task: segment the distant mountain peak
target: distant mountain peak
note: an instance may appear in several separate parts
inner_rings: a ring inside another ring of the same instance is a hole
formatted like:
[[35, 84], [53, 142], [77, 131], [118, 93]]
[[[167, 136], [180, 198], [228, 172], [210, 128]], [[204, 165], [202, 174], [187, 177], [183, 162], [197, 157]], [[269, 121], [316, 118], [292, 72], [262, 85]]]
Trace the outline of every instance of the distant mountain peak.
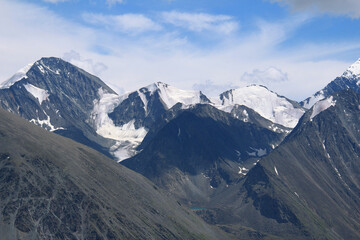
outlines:
[[203, 95], [201, 91], [191, 90], [185, 90], [179, 89], [168, 84], [161, 82], [156, 82], [152, 84], [151, 84], [146, 87], [139, 90], [139, 92], [145, 91], [147, 90], [152, 94], [157, 91], [158, 92], [161, 99], [165, 105], [168, 109], [172, 108], [175, 104], [180, 103], [181, 103], [187, 106], [196, 104], [201, 103], [208, 103], [210, 102], [205, 95]]
[[299, 103], [299, 104], [305, 108], [309, 109], [317, 102], [337, 92], [339, 92], [346, 89], [353, 89], [355, 92], [360, 93], [360, 59], [359, 59], [351, 65], [342, 75], [336, 78], [328, 84], [324, 88], [308, 98]]
[[214, 102], [220, 106], [218, 108], [224, 111], [230, 112], [235, 105], [243, 105], [247, 107], [252, 109], [258, 113], [263, 117], [275, 123], [291, 128], [295, 127], [300, 117], [303, 115], [304, 111], [299, 105], [292, 101], [270, 90], [266, 87], [261, 85], [251, 85], [241, 88], [233, 89], [225, 92], [220, 95], [219, 99], [215, 99]]
[[360, 57], [356, 62], [351, 65], [343, 74], [342, 77], [349, 78], [359, 77], [360, 75]]
[[50, 68], [56, 66], [59, 62], [66, 63], [65, 61], [59, 58], [53, 57], [44, 57], [39, 60], [33, 63], [28, 64], [22, 68], [17, 71], [12, 77], [5, 81], [1, 83], [0, 84], [0, 89], [7, 89], [14, 85], [17, 82], [25, 78], [25, 79], [28, 78], [27, 74], [30, 70], [33, 67], [37, 67], [43, 75], [44, 73], [51, 72], [56, 74], [60, 74], [60, 70], [58, 69], [54, 69]]
[[12, 77], [5, 81], [1, 83], [0, 84], [0, 89], [5, 89], [9, 88], [15, 83], [19, 81], [24, 78], [27, 78], [27, 76], [26, 74], [31, 68], [34, 64], [35, 63], [31, 63], [18, 70]]

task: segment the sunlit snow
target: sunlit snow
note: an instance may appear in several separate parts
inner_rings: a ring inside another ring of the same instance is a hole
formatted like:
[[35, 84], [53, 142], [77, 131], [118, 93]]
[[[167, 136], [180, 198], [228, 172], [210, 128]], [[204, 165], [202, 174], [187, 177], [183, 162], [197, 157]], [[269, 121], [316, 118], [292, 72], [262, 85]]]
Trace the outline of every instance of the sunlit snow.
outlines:
[[50, 117], [44, 112], [46, 114], [47, 118], [48, 119], [40, 120], [39, 118], [35, 119], [31, 119], [30, 122], [34, 123], [34, 124], [42, 127], [46, 129], [47, 129], [52, 132], [58, 130], [60, 130], [65, 129], [61, 127], [57, 128], [55, 127], [51, 124]]
[[16, 73], [9, 79], [2, 83], [0, 83], [0, 89], [4, 89], [9, 88], [15, 83], [19, 81], [24, 78], [27, 78], [27, 76], [26, 74], [30, 69], [33, 65], [33, 63], [27, 65], [21, 69]]
[[309, 109], [316, 103], [321, 100], [325, 98], [324, 93], [322, 90], [321, 91], [307, 99], [304, 104], [303, 107]]
[[159, 82], [151, 85], [147, 87], [152, 93], [158, 89], [159, 90], [159, 94], [161, 99], [168, 109], [172, 107], [177, 103], [181, 103], [187, 106], [196, 104], [201, 103], [200, 93], [199, 91], [189, 90], [182, 90], [171, 86], [164, 83]]
[[242, 105], [246, 106], [254, 110], [258, 113], [263, 117], [275, 123], [291, 128], [295, 127], [298, 121], [305, 111], [300, 108], [295, 108], [291, 102], [284, 97], [282, 97], [262, 86], [252, 85], [247, 87], [236, 89], [230, 90], [228, 97], [224, 97], [222, 100], [218, 99], [214, 101], [217, 107], [221, 110], [225, 111], [230, 112], [235, 105], [235, 104]]
[[117, 141], [115, 145], [110, 149], [118, 160], [122, 160], [127, 158], [133, 155], [133, 151], [135, 146], [139, 145], [147, 133], [147, 130], [143, 127], [136, 129], [134, 124], [136, 120], [132, 120], [125, 124], [121, 126], [115, 126], [114, 122], [109, 118], [108, 114], [114, 111], [115, 107], [119, 105], [128, 95], [119, 96], [115, 94], [108, 93], [101, 88], [98, 91], [99, 99], [94, 101], [94, 108], [91, 114], [91, 119], [95, 127], [97, 133], [102, 136], [106, 138], [112, 139]]
[[350, 78], [359, 77], [360, 73], [360, 59], [359, 59], [354, 63], [344, 72], [342, 76], [348, 78]]
[[332, 106], [335, 106], [336, 102], [336, 100], [333, 100], [333, 96], [331, 96], [327, 98], [318, 102], [314, 105], [312, 109], [312, 113], [310, 117], [311, 122], [313, 118], [323, 111], [327, 109]]
[[24, 84], [25, 89], [36, 98], [37, 98], [40, 104], [41, 105], [43, 101], [47, 100], [49, 96], [49, 95], [48, 91], [34, 86], [35, 85], [29, 84]]
[[278, 170], [277, 170], [276, 166], [274, 166], [274, 170], [277, 175], [279, 176]]

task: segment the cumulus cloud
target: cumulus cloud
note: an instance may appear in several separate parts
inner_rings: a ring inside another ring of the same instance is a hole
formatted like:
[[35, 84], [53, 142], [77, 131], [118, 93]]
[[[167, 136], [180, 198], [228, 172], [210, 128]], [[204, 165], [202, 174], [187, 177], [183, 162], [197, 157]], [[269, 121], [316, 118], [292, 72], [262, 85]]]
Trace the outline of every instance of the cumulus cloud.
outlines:
[[90, 13], [86, 13], [81, 17], [87, 22], [94, 25], [106, 27], [107, 29], [130, 34], [137, 34], [150, 31], [157, 31], [161, 30], [161, 26], [149, 18], [141, 14], [134, 14], [112, 15], [107, 15]]
[[232, 83], [217, 84], [210, 80], [207, 80], [203, 83], [197, 83], [193, 84], [192, 89], [200, 91], [209, 97], [213, 97], [217, 96], [222, 93], [228, 90], [233, 89], [240, 87], [240, 86], [235, 85]]
[[241, 78], [242, 81], [249, 83], [263, 84], [267, 85], [271, 83], [284, 82], [289, 80], [288, 78], [288, 74], [283, 72], [279, 69], [274, 67], [270, 67], [264, 70], [255, 69], [250, 73], [245, 72]]
[[360, 18], [360, 0], [271, 0], [271, 2], [277, 2], [287, 4], [291, 6], [295, 10], [316, 10], [321, 12], [325, 12], [340, 15], [348, 15], [355, 18]]
[[100, 74], [109, 68], [103, 63], [101, 62], [95, 62], [91, 59], [83, 59], [79, 53], [73, 50], [72, 50], [69, 52], [64, 53], [63, 58], [65, 60], [97, 76], [102, 75]]
[[229, 34], [235, 31], [239, 28], [239, 24], [234, 19], [232, 16], [222, 15], [214, 15], [203, 13], [191, 13], [172, 11], [170, 12], [163, 12], [162, 17], [165, 22], [171, 24], [175, 26], [180, 27], [187, 29], [191, 31], [199, 32], [206, 31], [212, 31], [221, 33], [225, 34]]

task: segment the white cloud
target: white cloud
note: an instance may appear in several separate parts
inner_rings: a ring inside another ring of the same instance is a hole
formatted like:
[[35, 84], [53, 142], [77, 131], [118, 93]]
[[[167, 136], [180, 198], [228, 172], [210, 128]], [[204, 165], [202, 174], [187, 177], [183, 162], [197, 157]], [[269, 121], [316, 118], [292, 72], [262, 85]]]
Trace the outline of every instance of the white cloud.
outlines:
[[273, 2], [278, 2], [288, 4], [295, 10], [313, 10], [322, 12], [326, 12], [338, 15], [348, 15], [355, 18], [360, 18], [360, 0], [270, 0]]
[[107, 5], [110, 7], [114, 6], [112, 5], [120, 4], [124, 3], [124, 0], [106, 0]]
[[271, 83], [281, 82], [288, 81], [288, 74], [283, 72], [279, 69], [274, 67], [270, 67], [264, 70], [255, 69], [250, 73], [245, 72], [241, 78], [241, 80], [249, 83], [253, 83], [269, 85]]
[[229, 34], [236, 31], [239, 27], [239, 23], [235, 21], [233, 17], [225, 15], [214, 15], [203, 13], [190, 13], [182, 12], [173, 11], [169, 12], [163, 12], [162, 17], [165, 22], [171, 24], [175, 26], [184, 28], [194, 32], [211, 31], [218, 32], [224, 34]]
[[134, 14], [112, 15], [108, 15], [88, 13], [83, 14], [83, 19], [87, 22], [99, 26], [103, 26], [110, 30], [132, 34], [137, 34], [150, 31], [157, 31], [161, 30], [161, 26], [149, 18], [141, 14]]
[[104, 63], [100, 62], [95, 62], [91, 59], [83, 59], [78, 52], [72, 50], [69, 52], [64, 53], [63, 58], [64, 60], [69, 62], [83, 69], [88, 72], [93, 74], [97, 76], [102, 75], [100, 74], [108, 69], [108, 68]]
[[238, 88], [239, 86], [232, 83], [225, 83], [217, 84], [210, 80], [206, 80], [205, 82], [201, 83], [197, 83], [193, 84], [192, 89], [200, 91], [209, 97], [214, 97], [219, 95], [219, 93], [222, 93], [228, 90]]
[[[0, 81], [9, 79], [18, 69], [45, 56], [65, 57], [75, 64], [97, 74], [104, 81], [108, 84], [122, 88], [127, 91], [131, 91], [157, 81], [162, 81], [183, 89], [202, 88], [213, 95], [221, 92], [229, 87], [241, 86], [241, 78], [246, 72], [250, 72], [254, 69], [264, 70], [271, 66], [281, 67], [281, 71], [287, 73], [288, 81], [270, 83], [269, 89], [273, 90], [292, 99], [303, 100], [324, 86], [347, 68], [351, 62], [316, 60], [312, 60], [320, 55], [337, 54], [343, 51], [350, 52], [360, 44], [356, 41], [352, 42], [303, 46], [282, 51], [278, 44], [282, 42], [304, 21], [296, 18], [281, 22], [273, 22], [257, 21], [258, 27], [251, 33], [240, 38], [234, 34], [218, 39], [211, 49], [203, 47], [194, 43], [184, 35], [182, 31], [168, 31], [167, 25], [163, 24], [162, 29], [154, 34], [140, 34], [135, 37], [91, 25], [87, 27], [56, 15], [55, 13], [37, 5], [10, 0], [0, 0], [0, 69]], [[97, 50], [97, 46], [106, 48], [105, 52]], [[225, 17], [223, 21], [234, 21], [231, 17]], [[202, 31], [213, 31], [210, 26], [210, 30], [203, 29]], [[107, 28], [114, 26], [108, 23]], [[70, 52], [73, 48], [77, 52]]]

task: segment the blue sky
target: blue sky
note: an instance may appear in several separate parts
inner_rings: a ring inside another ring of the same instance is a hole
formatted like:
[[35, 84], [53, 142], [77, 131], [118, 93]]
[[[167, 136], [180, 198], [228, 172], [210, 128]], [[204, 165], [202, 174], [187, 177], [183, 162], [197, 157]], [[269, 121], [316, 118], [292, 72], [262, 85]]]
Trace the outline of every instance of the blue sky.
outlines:
[[120, 93], [131, 91], [156, 81], [162, 81], [182, 89], [199, 89], [210, 95], [214, 95], [231, 88], [240, 87], [254, 83], [264, 85], [272, 90], [295, 100], [302, 100], [323, 87], [337, 76], [341, 75], [350, 64], [360, 58], [360, 1], [355, 0], [195, 0], [26, 0], [0, 0], [0, 65], [0, 81], [5, 80], [23, 66], [44, 56], [53, 56], [60, 57], [98, 76]]

